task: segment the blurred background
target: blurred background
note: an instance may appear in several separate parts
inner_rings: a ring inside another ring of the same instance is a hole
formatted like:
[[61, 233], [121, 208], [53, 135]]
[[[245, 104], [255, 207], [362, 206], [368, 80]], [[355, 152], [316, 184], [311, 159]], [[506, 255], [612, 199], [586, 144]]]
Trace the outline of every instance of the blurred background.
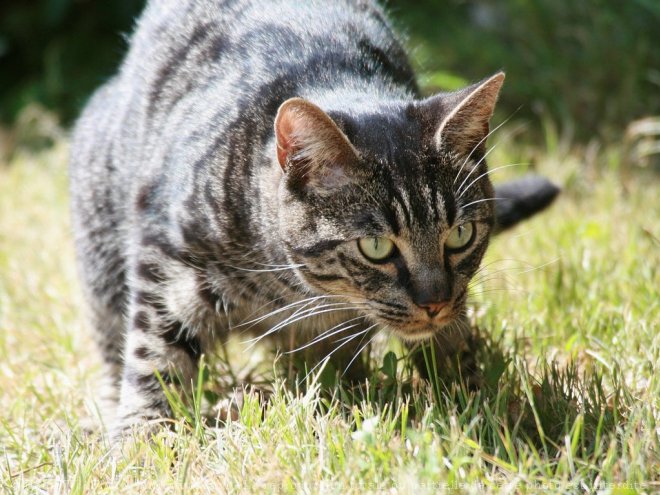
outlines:
[[[660, 121], [651, 117], [660, 115], [660, 0], [389, 0], [387, 6], [399, 31], [405, 33], [424, 92], [455, 89], [504, 68], [508, 78], [499, 108], [499, 119], [511, 116], [528, 122], [524, 138], [533, 141], [554, 132], [573, 143], [640, 141], [635, 151], [641, 160], [657, 152]], [[5, 0], [0, 6], [0, 146], [7, 152], [19, 146], [44, 147], [57, 137], [57, 131], [69, 127], [92, 91], [115, 71], [127, 47], [126, 38], [145, 2], [141, 0]]]

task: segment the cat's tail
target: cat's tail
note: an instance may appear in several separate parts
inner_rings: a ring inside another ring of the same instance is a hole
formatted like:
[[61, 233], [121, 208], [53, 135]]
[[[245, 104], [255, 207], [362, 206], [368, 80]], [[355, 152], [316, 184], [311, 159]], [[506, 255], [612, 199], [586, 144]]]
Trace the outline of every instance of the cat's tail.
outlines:
[[511, 227], [541, 211], [551, 204], [560, 191], [559, 187], [543, 177], [534, 175], [528, 175], [518, 179], [495, 185], [495, 197], [498, 198], [495, 203], [495, 212], [496, 218], [495, 222], [494, 233], [498, 233]]

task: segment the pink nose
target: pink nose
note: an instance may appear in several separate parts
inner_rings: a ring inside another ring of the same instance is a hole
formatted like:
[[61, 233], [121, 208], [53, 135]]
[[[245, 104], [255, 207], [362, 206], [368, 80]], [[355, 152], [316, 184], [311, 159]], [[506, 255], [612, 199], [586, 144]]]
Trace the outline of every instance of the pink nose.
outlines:
[[445, 308], [450, 305], [448, 301], [444, 301], [442, 302], [438, 302], [423, 304], [419, 306], [424, 309], [425, 309], [429, 317], [433, 318]]

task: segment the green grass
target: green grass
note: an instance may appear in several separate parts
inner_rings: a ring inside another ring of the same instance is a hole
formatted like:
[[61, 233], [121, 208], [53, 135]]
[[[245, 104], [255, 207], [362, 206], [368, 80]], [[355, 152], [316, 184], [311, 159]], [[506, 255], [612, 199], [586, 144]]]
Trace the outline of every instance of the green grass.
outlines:
[[623, 169], [618, 149], [604, 149], [597, 153], [564, 147], [548, 134], [546, 150], [500, 143], [490, 165], [533, 161], [535, 169], [565, 185], [562, 196], [548, 213], [494, 240], [474, 287], [473, 319], [483, 341], [479, 350], [486, 386], [472, 393], [458, 382], [427, 385], [414, 380], [398, 346], [390, 345], [398, 354], [374, 354], [372, 380], [354, 395], [340, 386], [329, 390], [327, 381], [309, 382], [304, 392], [294, 393], [279, 381], [264, 414], [260, 403], [249, 395], [237, 420], [217, 429], [202, 425], [199, 403], [213, 391], [224, 360], [211, 361], [211, 374], [202, 373], [192, 407], [172, 398], [180, 413], [173, 431], [162, 431], [151, 442], [137, 438], [114, 449], [99, 434], [85, 435], [83, 423], [97, 414], [92, 400], [98, 363], [86, 325], [76, 274], [68, 219], [65, 142], [39, 154], [20, 152], [0, 167], [0, 485], [4, 493], [359, 493], [516, 492], [650, 493], [660, 491], [660, 338], [659, 334], [660, 188], [652, 170]]

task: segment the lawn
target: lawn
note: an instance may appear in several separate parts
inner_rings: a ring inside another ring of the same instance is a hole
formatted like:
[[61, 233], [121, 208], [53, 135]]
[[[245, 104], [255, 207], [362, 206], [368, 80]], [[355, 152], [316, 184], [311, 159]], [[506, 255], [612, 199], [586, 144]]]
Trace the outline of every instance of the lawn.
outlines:
[[[509, 177], [531, 168], [563, 185], [562, 195], [547, 213], [494, 240], [473, 286], [472, 317], [481, 337], [480, 362], [486, 382], [479, 391], [469, 391], [459, 382], [425, 384], [412, 377], [403, 351], [395, 342], [373, 353], [373, 376], [362, 390], [350, 395], [341, 385], [329, 391], [326, 379], [312, 380], [300, 393], [278, 380], [264, 413], [257, 400], [248, 398], [236, 420], [218, 429], [201, 424], [198, 404], [180, 410], [174, 430], [163, 431], [149, 441], [138, 438], [113, 448], [103, 435], [85, 432], [85, 425], [99, 414], [93, 401], [99, 362], [85, 322], [84, 306], [78, 285], [69, 224], [65, 139], [42, 152], [19, 151], [0, 165], [0, 487], [3, 493], [401, 493], [557, 492], [652, 493], [660, 492], [660, 274], [660, 190], [657, 171], [625, 164], [620, 148], [584, 149], [548, 138], [535, 149], [511, 142], [505, 130], [492, 140], [500, 143], [492, 155], [491, 167], [513, 163], [533, 163], [504, 170]], [[209, 395], [226, 364], [221, 357], [209, 358], [211, 373], [200, 380], [200, 397]], [[239, 355], [246, 346], [235, 341], [232, 352]]]

